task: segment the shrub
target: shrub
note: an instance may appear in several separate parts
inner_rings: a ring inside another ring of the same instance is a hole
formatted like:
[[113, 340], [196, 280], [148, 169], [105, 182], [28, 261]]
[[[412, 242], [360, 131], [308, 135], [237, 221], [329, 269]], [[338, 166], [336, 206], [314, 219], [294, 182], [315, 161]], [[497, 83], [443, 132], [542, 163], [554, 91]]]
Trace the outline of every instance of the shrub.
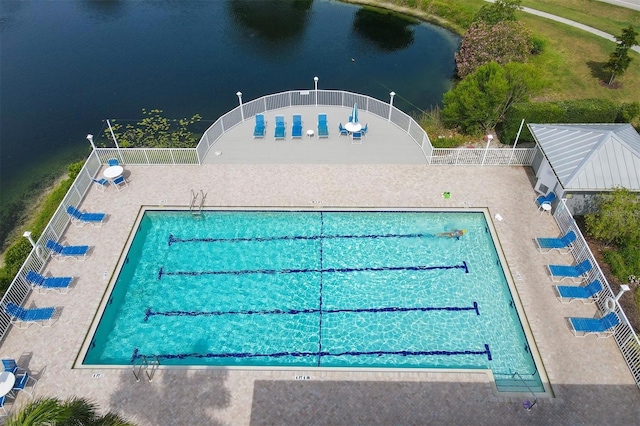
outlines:
[[637, 247], [640, 243], [640, 196], [632, 192], [625, 188], [618, 187], [610, 193], [600, 195], [598, 201], [598, 209], [597, 213], [585, 215], [585, 220], [588, 233], [594, 237], [605, 241], [615, 243], [621, 247]]
[[537, 79], [535, 70], [529, 66], [513, 62], [501, 67], [496, 61], [482, 66], [476, 71], [465, 78], [452, 90], [445, 93], [443, 101], [444, 105], [442, 116], [444, 123], [448, 126], [455, 127], [468, 134], [491, 131], [499, 123], [504, 119], [506, 113], [511, 107], [513, 103], [527, 99], [530, 93], [534, 93], [539, 86], [539, 79]]
[[[529, 123], [609, 123], [620, 122], [621, 111], [622, 105], [609, 100], [601, 99], [585, 99], [577, 100], [550, 102], [524, 103], [515, 104], [508, 112], [499, 131], [500, 140], [511, 141], [515, 139], [518, 129], [523, 118]], [[525, 142], [534, 142], [534, 139], [526, 126], [524, 126], [519, 140]], [[627, 110], [629, 114], [633, 112], [633, 107], [629, 106]]]
[[631, 246], [627, 246], [617, 250], [607, 250], [604, 252], [604, 256], [607, 263], [611, 268], [612, 273], [623, 283], [627, 283], [630, 275], [640, 276], [640, 250]]
[[68, 167], [68, 177], [73, 181], [77, 177], [85, 163], [85, 160], [70, 164]]
[[522, 8], [521, 6], [522, 0], [496, 0], [494, 3], [486, 4], [479, 10], [474, 19], [475, 22], [481, 21], [490, 25], [494, 25], [500, 22], [507, 21], [516, 21], [515, 13]]
[[481, 66], [493, 62], [504, 65], [510, 62], [525, 62], [530, 54], [532, 47], [530, 35], [521, 23], [503, 21], [493, 26], [483, 22], [476, 23], [465, 33], [459, 50], [455, 55], [458, 76], [462, 78], [474, 72]]
[[545, 39], [541, 37], [536, 35], [532, 35], [530, 39], [531, 47], [531, 54], [535, 55], [539, 54], [543, 52], [545, 48], [547, 43]]

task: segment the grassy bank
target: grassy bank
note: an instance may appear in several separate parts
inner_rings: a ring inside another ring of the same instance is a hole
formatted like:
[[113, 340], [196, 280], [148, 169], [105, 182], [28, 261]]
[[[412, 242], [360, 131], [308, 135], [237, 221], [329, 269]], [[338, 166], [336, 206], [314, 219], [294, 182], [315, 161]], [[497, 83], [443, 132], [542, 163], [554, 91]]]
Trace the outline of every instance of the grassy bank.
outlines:
[[614, 6], [610, 4], [594, 0], [523, 0], [522, 6], [545, 12], [581, 23], [613, 35], [620, 35], [622, 29], [631, 25], [640, 30], [640, 12], [633, 10]]
[[0, 295], [4, 293], [21, 267], [32, 248], [28, 240], [21, 236], [22, 230], [30, 230], [35, 241], [38, 239], [65, 196], [76, 177], [84, 164], [84, 160], [80, 162], [71, 164], [68, 168], [68, 174], [57, 181], [55, 185], [47, 190], [36, 207], [31, 210], [28, 220], [23, 224], [17, 226], [12, 235], [16, 234], [15, 230], [20, 229], [20, 235], [16, 235], [6, 251], [3, 254], [3, 265], [0, 269]]

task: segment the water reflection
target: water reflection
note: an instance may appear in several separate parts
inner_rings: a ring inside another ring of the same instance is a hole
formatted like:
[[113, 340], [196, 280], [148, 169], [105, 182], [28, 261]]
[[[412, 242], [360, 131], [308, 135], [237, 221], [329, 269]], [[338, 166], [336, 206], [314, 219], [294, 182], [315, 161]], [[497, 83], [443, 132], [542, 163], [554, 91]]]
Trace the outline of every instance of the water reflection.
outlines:
[[290, 1], [276, 0], [263, 0], [259, 2], [252, 0], [228, 0], [229, 11], [235, 22], [267, 41], [272, 42], [279, 42], [297, 39], [303, 31], [308, 20], [313, 2], [313, 0], [294, 0]]
[[418, 24], [418, 22], [398, 15], [394, 13], [386, 11], [361, 8], [356, 12], [353, 27], [356, 33], [375, 44], [378, 48], [384, 51], [393, 51], [407, 48], [414, 42], [414, 31], [412, 27]]

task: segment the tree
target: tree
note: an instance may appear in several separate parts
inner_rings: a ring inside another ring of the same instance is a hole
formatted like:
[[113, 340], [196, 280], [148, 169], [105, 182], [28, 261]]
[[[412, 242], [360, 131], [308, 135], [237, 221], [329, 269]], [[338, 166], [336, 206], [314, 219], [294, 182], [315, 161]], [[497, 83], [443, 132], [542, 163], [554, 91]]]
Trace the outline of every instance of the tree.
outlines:
[[533, 48], [530, 35], [521, 23], [504, 21], [493, 25], [482, 22], [475, 23], [465, 34], [459, 50], [455, 55], [458, 77], [463, 78], [476, 70], [481, 66], [493, 61], [503, 65], [510, 62], [526, 62]]
[[512, 62], [502, 66], [495, 61], [482, 66], [465, 78], [453, 89], [444, 94], [443, 120], [447, 126], [460, 128], [463, 132], [472, 134], [481, 131], [485, 133], [494, 129], [496, 125], [504, 119], [506, 113], [514, 103], [526, 101], [530, 95], [536, 92], [540, 87], [536, 71], [528, 65]]
[[45, 425], [68, 426], [82, 425], [89, 426], [134, 426], [134, 424], [126, 421], [115, 414], [110, 412], [102, 416], [95, 414], [98, 408], [96, 404], [83, 398], [72, 397], [64, 401], [54, 398], [40, 398], [32, 401], [22, 406], [18, 412], [12, 414], [5, 422], [5, 426], [40, 426]]
[[638, 34], [631, 25], [622, 31], [622, 35], [619, 37], [616, 36], [616, 40], [617, 46], [614, 52], [610, 53], [609, 61], [603, 66], [604, 70], [611, 73], [608, 84], [611, 85], [616, 77], [623, 75], [629, 66], [632, 59], [629, 57], [628, 52], [634, 45], [638, 44], [637, 39]]
[[615, 243], [621, 246], [631, 246], [637, 248], [640, 243], [640, 195], [632, 192], [625, 188], [618, 187], [608, 194], [604, 194], [599, 197], [598, 204], [598, 212], [591, 214], [585, 215], [585, 219], [587, 227], [588, 233], [596, 238]]
[[498, 0], [493, 3], [486, 4], [477, 12], [474, 18], [474, 22], [483, 22], [491, 26], [495, 25], [500, 22], [507, 21], [516, 21], [515, 12], [522, 9], [522, 0]]

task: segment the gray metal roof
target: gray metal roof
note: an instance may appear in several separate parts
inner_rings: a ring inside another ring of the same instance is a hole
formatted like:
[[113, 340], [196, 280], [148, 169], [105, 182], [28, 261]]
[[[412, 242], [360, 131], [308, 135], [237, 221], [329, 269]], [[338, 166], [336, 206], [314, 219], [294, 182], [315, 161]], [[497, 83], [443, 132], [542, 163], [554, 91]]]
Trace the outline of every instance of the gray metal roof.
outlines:
[[640, 136], [630, 124], [529, 124], [528, 126], [536, 141], [548, 160], [563, 188], [578, 190], [607, 190], [619, 186], [635, 191], [640, 191]]

